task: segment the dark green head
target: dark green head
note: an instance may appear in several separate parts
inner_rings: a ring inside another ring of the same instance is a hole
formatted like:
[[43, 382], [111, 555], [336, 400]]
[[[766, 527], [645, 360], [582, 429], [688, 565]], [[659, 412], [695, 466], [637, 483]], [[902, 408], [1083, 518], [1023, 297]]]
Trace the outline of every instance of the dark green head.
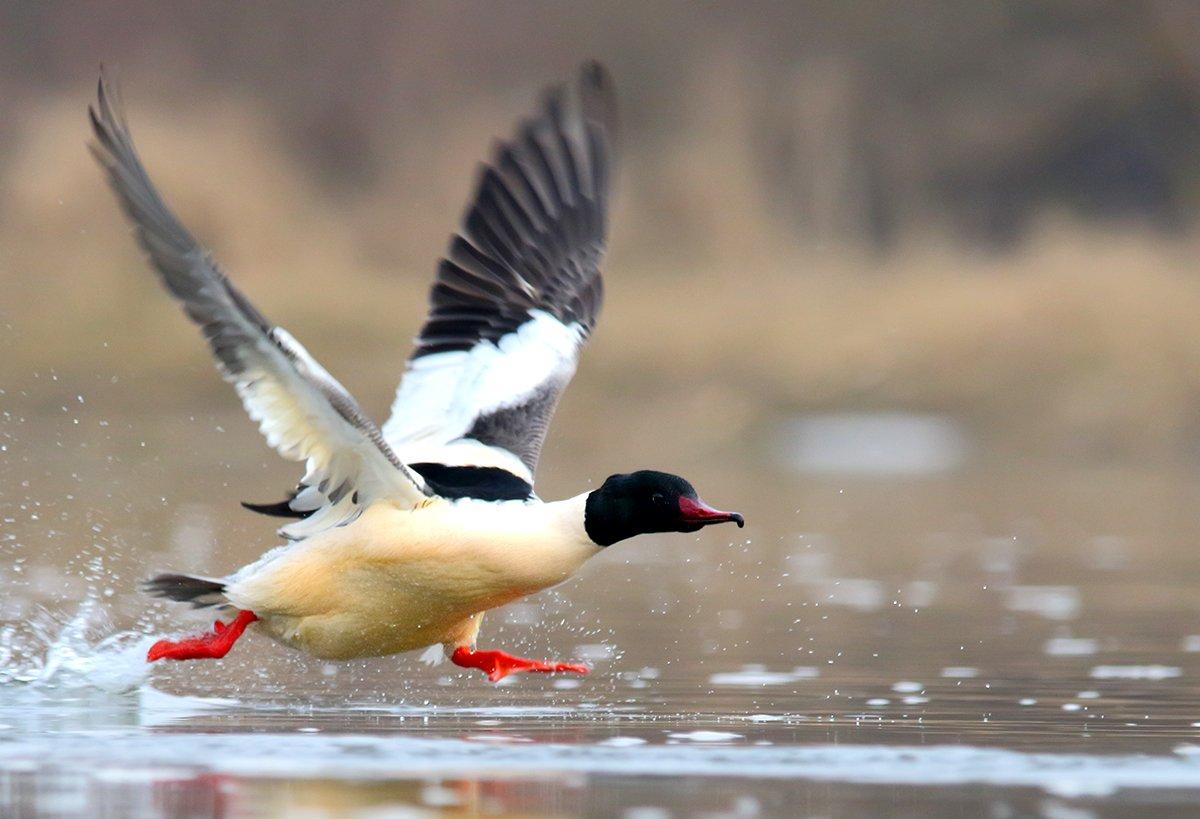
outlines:
[[600, 488], [588, 494], [585, 511], [585, 528], [589, 538], [602, 547], [640, 534], [660, 532], [695, 532], [707, 525], [734, 521], [740, 528], [745, 524], [741, 514], [716, 510], [701, 501], [692, 485], [682, 477], [650, 470], [643, 470], [631, 473], [611, 475]]

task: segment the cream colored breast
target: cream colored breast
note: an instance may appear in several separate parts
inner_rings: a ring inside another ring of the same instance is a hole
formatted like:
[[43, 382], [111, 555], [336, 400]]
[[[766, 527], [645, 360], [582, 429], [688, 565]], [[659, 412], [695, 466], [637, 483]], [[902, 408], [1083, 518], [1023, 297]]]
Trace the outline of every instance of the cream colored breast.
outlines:
[[[599, 549], [583, 534], [581, 498], [555, 503], [528, 502], [435, 501], [410, 512], [385, 503], [375, 504], [353, 523], [298, 543], [231, 585], [227, 593], [237, 605], [278, 621], [280, 634], [287, 631], [303, 642], [318, 640], [325, 644], [380, 644], [377, 654], [438, 642], [437, 634], [455, 626], [466, 617], [563, 581]], [[320, 652], [321, 656], [335, 656], [336, 646]], [[352, 656], [364, 653], [357, 647]]]
[[381, 504], [362, 519], [362, 549], [367, 559], [387, 567], [389, 575], [448, 596], [484, 601], [495, 595], [524, 595], [563, 581], [599, 549], [582, 531], [582, 500], [573, 499], [556, 503], [528, 502], [436, 501], [412, 513]]

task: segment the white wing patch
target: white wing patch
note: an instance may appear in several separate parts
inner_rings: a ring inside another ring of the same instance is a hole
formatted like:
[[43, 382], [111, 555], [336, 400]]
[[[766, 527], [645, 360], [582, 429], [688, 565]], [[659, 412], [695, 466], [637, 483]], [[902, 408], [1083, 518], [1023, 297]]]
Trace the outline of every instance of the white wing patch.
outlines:
[[453, 465], [499, 466], [533, 483], [531, 470], [512, 452], [464, 438], [477, 419], [500, 410], [520, 407], [547, 384], [564, 384], [572, 377], [585, 334], [579, 324], [565, 325], [547, 312], [531, 310], [530, 319], [495, 343], [484, 340], [469, 350], [440, 352], [411, 360], [393, 402], [391, 418], [383, 428], [384, 437], [401, 458], [410, 464], [429, 461]]
[[425, 498], [420, 477], [412, 473], [385, 447], [372, 440], [373, 425], [363, 423], [354, 404], [343, 403], [344, 389], [284, 328], [274, 327], [268, 337], [275, 344], [255, 343], [255, 356], [244, 350], [239, 354], [247, 366], [243, 373], [230, 377], [249, 414], [269, 443], [285, 459], [305, 462], [306, 472], [301, 481], [308, 496], [300, 505], [315, 508], [313, 514], [282, 527], [278, 533], [292, 540], [300, 539], [327, 528], [353, 521], [374, 499], [389, 498], [415, 505]]
[[582, 344], [595, 325], [604, 298], [599, 266], [604, 252], [616, 116], [615, 91], [605, 68], [591, 61], [582, 66], [574, 83], [549, 88], [535, 114], [521, 122], [512, 137], [495, 145], [490, 161], [481, 167], [471, 199], [441, 261], [430, 294], [430, 310], [383, 430], [386, 440], [410, 463], [435, 462], [453, 466], [499, 467], [531, 483], [558, 399], [573, 375]]

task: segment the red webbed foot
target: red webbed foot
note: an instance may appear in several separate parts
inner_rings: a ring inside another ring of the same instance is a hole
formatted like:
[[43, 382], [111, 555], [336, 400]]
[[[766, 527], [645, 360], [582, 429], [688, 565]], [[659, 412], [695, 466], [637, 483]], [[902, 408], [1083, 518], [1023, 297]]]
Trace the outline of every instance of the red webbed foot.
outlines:
[[517, 657], [498, 650], [473, 650], [466, 646], [460, 646], [451, 654], [451, 661], [458, 666], [466, 668], [475, 668], [483, 671], [491, 682], [497, 682], [512, 673], [519, 672], [554, 673], [568, 672], [582, 674], [587, 674], [589, 670], [584, 664], [557, 662], [546, 662]]
[[184, 660], [201, 659], [215, 659], [224, 657], [242, 634], [250, 623], [259, 619], [252, 611], [242, 610], [231, 623], [227, 624], [219, 620], [215, 622], [211, 633], [178, 640], [160, 640], [150, 647], [147, 656], [147, 662], [153, 662], [162, 659]]

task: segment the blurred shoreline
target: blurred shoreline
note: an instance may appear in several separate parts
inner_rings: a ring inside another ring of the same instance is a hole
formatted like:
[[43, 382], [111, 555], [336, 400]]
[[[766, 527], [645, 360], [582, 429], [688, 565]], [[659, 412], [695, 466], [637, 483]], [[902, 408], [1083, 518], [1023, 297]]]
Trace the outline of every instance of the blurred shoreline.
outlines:
[[[199, 339], [158, 287], [84, 147], [97, 55], [120, 62], [128, 117], [149, 169], [179, 215], [268, 316], [288, 328], [376, 414], [383, 412], [425, 309], [426, 289], [488, 147], [533, 106], [539, 87], [566, 76], [584, 54], [610, 62], [620, 89], [624, 125], [606, 274], [607, 306], [573, 389], [594, 409], [572, 419], [590, 429], [622, 399], [695, 413], [693, 435], [745, 443], [762, 427], [799, 413], [894, 410], [952, 415], [997, 450], [1108, 462], [1194, 462], [1200, 449], [1200, 210], [1193, 147], [1200, 147], [1200, 59], [1184, 36], [1200, 19], [1177, 4], [1150, 4], [1144, 16], [1087, 14], [1071, 4], [972, 10], [934, 2], [919, 19], [830, 6], [714, 6], [697, 15], [687, 4], [664, 4], [644, 20], [618, 1], [581, 13], [551, 4], [516, 4], [502, 21], [473, 4], [368, 6], [344, 17], [284, 3], [208, 16], [182, 4], [131, 4], [94, 31], [80, 5], [0, 6], [0, 46], [11, 45], [0, 78], [0, 289], [0, 388], [52, 413], [67, 394], [116, 377], [136, 388], [113, 391], [112, 400], [213, 407], [232, 399], [212, 376]], [[563, 36], [533, 56], [519, 28], [531, 15]], [[22, 36], [54, 45], [40, 62], [21, 48]], [[450, 59], [471, 44], [487, 42], [491, 55]], [[302, 41], [312, 46], [311, 61], [285, 46]], [[37, 385], [53, 375], [60, 388], [38, 395]]]
[[[1009, 252], [981, 253], [937, 240], [883, 256], [852, 248], [788, 249], [741, 264], [729, 258], [675, 265], [621, 248], [622, 219], [614, 224], [615, 247], [606, 264], [607, 297], [603, 319], [582, 361], [575, 387], [601, 415], [629, 395], [645, 406], [667, 398], [700, 415], [693, 435], [722, 434], [801, 412], [901, 410], [942, 413], [964, 420], [984, 441], [1025, 454], [1081, 455], [1102, 460], [1194, 460], [1200, 429], [1200, 281], [1193, 269], [1200, 236], [1165, 238], [1135, 229], [1100, 230], [1075, 223], [1054, 223]], [[37, 220], [10, 231], [15, 219], [0, 223], [6, 268], [19, 255], [0, 314], [0, 386], [55, 409], [61, 396], [118, 377], [131, 387], [105, 391], [136, 406], [148, 390], [160, 404], [211, 407], [234, 400], [212, 372], [199, 336], [161, 291], [97, 179], [85, 189], [91, 225], [81, 231], [76, 217]], [[300, 219], [279, 242], [263, 241], [251, 227], [238, 240], [208, 240], [231, 274], [272, 319], [287, 327], [376, 413], [384, 413], [421, 317], [435, 256], [421, 269], [406, 270], [364, 257], [352, 236], [329, 242], [303, 235], [309, 220]], [[183, 217], [221, 209], [225, 200], [177, 205]], [[37, 399], [37, 386], [52, 376], [58, 387]], [[273, 261], [273, 249], [291, 243], [282, 263]]]

